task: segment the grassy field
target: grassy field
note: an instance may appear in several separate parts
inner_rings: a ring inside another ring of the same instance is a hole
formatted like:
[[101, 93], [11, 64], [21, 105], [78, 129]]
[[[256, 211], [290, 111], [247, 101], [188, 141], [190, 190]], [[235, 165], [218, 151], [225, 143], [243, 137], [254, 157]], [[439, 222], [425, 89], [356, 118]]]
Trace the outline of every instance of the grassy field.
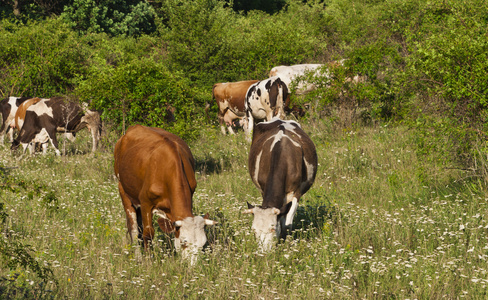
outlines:
[[242, 132], [234, 136], [222, 136], [218, 127], [204, 127], [200, 139], [189, 144], [197, 161], [197, 188], [194, 198], [194, 214], [208, 214], [220, 224], [208, 229], [209, 245], [195, 266], [191, 267], [174, 253], [170, 237], [158, 232], [151, 255], [147, 255], [142, 263], [137, 263], [126, 235], [125, 218], [113, 173], [112, 147], [118, 137], [113, 133], [105, 137], [100, 152], [89, 155], [90, 140], [84, 132], [74, 144], [66, 144], [67, 156], [55, 157], [53, 153], [22, 158], [11, 154], [7, 146], [0, 146], [0, 202], [4, 203], [8, 217], [1, 227], [3, 240], [31, 246], [30, 254], [53, 271], [53, 277], [44, 282], [29, 268], [10, 269], [0, 264], [0, 298], [137, 299], [451, 299], [480, 299], [486, 297], [488, 281], [488, 197], [485, 187], [476, 181], [464, 180], [469, 174], [419, 161], [415, 151], [415, 133], [405, 128], [380, 125], [354, 128], [339, 127], [327, 120], [312, 120], [303, 121], [302, 126], [316, 144], [319, 160], [319, 168], [314, 186], [302, 199], [294, 223], [294, 234], [266, 255], [258, 253], [251, 227], [252, 216], [241, 214], [247, 202], [261, 204], [260, 195], [250, 179], [247, 167], [248, 144]]

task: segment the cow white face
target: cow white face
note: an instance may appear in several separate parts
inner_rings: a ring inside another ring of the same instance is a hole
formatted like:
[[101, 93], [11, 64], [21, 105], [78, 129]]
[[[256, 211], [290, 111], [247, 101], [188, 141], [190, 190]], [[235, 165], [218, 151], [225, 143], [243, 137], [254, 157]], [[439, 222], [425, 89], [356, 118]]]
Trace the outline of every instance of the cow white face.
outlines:
[[257, 207], [254, 207], [243, 212], [245, 213], [252, 213], [254, 216], [252, 227], [259, 245], [260, 251], [264, 252], [268, 252], [272, 247], [276, 241], [275, 237], [279, 238], [281, 231], [281, 227], [278, 221], [278, 215], [280, 214], [280, 210], [276, 208], [267, 208], [265, 209]]
[[192, 265], [196, 262], [198, 253], [203, 247], [207, 241], [207, 238], [204, 229], [205, 225], [214, 225], [218, 222], [207, 219], [200, 216], [195, 217], [188, 217], [184, 219], [175, 222], [175, 226], [179, 228], [179, 237], [175, 239], [175, 245], [176, 251], [181, 252], [183, 259], [189, 259]]

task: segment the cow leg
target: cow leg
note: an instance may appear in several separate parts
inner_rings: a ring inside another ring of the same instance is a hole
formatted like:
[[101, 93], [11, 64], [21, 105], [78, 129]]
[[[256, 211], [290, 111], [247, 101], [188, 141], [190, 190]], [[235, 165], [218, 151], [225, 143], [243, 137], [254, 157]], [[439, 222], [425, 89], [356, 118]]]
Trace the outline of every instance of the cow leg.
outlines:
[[48, 138], [55, 150], [55, 152], [57, 156], [61, 156], [61, 153], [58, 148], [58, 143], [56, 135], [56, 129], [57, 128], [53, 127], [49, 129], [42, 129], [41, 132], [44, 131], [47, 133]]
[[288, 233], [292, 231], [293, 220], [297, 210], [298, 204], [298, 199], [294, 196], [291, 201], [292, 203], [284, 221], [284, 225], [282, 222], [282, 228], [281, 235], [282, 233], [282, 238], [285, 238]]
[[131, 243], [139, 237], [140, 229], [138, 225], [138, 221], [136, 208], [134, 207], [130, 198], [125, 192], [123, 188], [121, 183], [119, 181], [119, 194], [120, 194], [126, 215], [127, 226], [129, 235], [131, 239]]
[[227, 128], [229, 132], [231, 135], [235, 135], [235, 132], [233, 130], [231, 125], [227, 125]]
[[226, 128], [222, 123], [221, 125], [220, 128], [221, 126], [221, 131], [223, 135], [226, 135], [227, 134], [226, 129]]
[[233, 123], [237, 116], [229, 109], [228, 109], [225, 114], [223, 118], [224, 123], [227, 125], [227, 129], [230, 134], [233, 135], [235, 134], [232, 127]]
[[249, 115], [244, 118], [248, 119], [244, 121], [244, 130], [246, 134], [246, 139], [249, 141], [251, 141], [253, 128], [254, 126], [254, 119], [252, 115], [253, 114], [247, 114]]
[[42, 150], [43, 154], [46, 154], [47, 152], [48, 144], [46, 143], [42, 143]]
[[[12, 143], [14, 139], [13, 135], [14, 133], [14, 129], [12, 128], [7, 128], [7, 132], [9, 137], [10, 142]], [[2, 141], [3, 143], [3, 139], [2, 137]]]
[[96, 152], [98, 146], [99, 138], [99, 128], [96, 127], [98, 126], [89, 126], [90, 132], [91, 130], [92, 140], [92, 153]]
[[[126, 224], [130, 238], [131, 244], [136, 244], [139, 239], [141, 231], [140, 220], [140, 208], [139, 211], [133, 206], [131, 199], [125, 192], [123, 188], [121, 183], [119, 181], [119, 194], [120, 194], [126, 215]], [[140, 247], [136, 247], [135, 254], [136, 258], [139, 262], [142, 258], [141, 252], [139, 248]]]
[[142, 205], [141, 208], [142, 223], [143, 227], [142, 236], [144, 242], [144, 246], [146, 251], [149, 250], [151, 242], [154, 236], [155, 232], [152, 222], [152, 208], [151, 208], [146, 205]]
[[4, 126], [2, 126], [7, 128], [4, 129], [3, 127], [0, 131], [0, 144], [4, 145], [2, 144], [4, 144], [4, 140], [5, 134], [8, 128], [9, 127]]
[[64, 134], [65, 138], [66, 138], [72, 142], [74, 142], [76, 138], [75, 137], [73, 134], [74, 133], [69, 132], [65, 132]]
[[23, 156], [26, 152], [28, 148], [29, 149], [29, 153], [32, 155], [34, 154], [35, 150], [35, 149], [32, 145], [32, 143], [21, 143], [23, 150]]

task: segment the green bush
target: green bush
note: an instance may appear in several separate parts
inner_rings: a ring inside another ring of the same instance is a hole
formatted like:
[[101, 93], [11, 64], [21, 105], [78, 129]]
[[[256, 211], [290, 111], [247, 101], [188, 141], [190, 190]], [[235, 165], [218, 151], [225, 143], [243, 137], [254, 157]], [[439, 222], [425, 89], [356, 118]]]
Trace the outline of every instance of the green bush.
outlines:
[[413, 113], [414, 125], [421, 134], [420, 153], [430, 153], [430, 149], [435, 149], [446, 164], [484, 172], [476, 162], [477, 150], [479, 152], [478, 141], [486, 139], [488, 98], [488, 36], [487, 21], [488, 5], [484, 2], [472, 0], [463, 2], [453, 1], [432, 1], [422, 7], [423, 18], [416, 31], [411, 30], [407, 35], [411, 53], [408, 57], [405, 72], [405, 86], [411, 93], [416, 95], [416, 109]]
[[[193, 91], [188, 80], [180, 76], [175, 72], [170, 72], [164, 63], [159, 57], [157, 43], [154, 38], [144, 37], [139, 39], [132, 39], [128, 38], [114, 39], [109, 45], [102, 39], [92, 41], [99, 47], [98, 56], [92, 57], [91, 68], [87, 77], [81, 79], [75, 93], [80, 100], [91, 103], [92, 107], [103, 112], [102, 116], [104, 120], [115, 125], [119, 131], [125, 131], [130, 125], [139, 124], [165, 128], [181, 136], [190, 138], [195, 136], [196, 128], [188, 128], [189, 122], [199, 122], [203, 116], [199, 109], [203, 110], [204, 105], [195, 100]], [[145, 53], [143, 57], [140, 53]]]
[[88, 33], [99, 33], [103, 32], [114, 36], [119, 35], [137, 36], [143, 34], [149, 34], [156, 31], [156, 14], [154, 9], [148, 2], [136, 0], [130, 1], [108, 0], [103, 1], [85, 0], [74, 0], [72, 4], [66, 6], [61, 16], [71, 28], [83, 34]]
[[86, 62], [90, 51], [80, 38], [61, 21], [56, 19], [51, 19], [40, 22], [34, 21], [21, 25], [4, 20], [0, 24], [0, 68], [3, 74], [0, 78], [0, 87], [4, 95], [49, 97], [59, 94], [67, 93], [74, 88], [75, 79], [85, 73], [88, 67]]

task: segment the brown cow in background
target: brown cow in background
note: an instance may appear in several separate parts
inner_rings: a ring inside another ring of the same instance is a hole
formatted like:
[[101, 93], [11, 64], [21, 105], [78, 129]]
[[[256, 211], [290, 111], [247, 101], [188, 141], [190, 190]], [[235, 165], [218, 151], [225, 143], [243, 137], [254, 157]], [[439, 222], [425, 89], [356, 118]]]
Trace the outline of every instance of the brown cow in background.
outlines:
[[230, 82], [222, 83], [218, 83], [213, 86], [212, 93], [218, 107], [218, 117], [222, 132], [225, 136], [226, 133], [225, 124], [230, 134], [234, 134], [232, 127], [235, 120], [244, 118], [245, 114], [245, 104], [246, 94], [250, 86], [259, 80], [248, 80], [246, 81]]

